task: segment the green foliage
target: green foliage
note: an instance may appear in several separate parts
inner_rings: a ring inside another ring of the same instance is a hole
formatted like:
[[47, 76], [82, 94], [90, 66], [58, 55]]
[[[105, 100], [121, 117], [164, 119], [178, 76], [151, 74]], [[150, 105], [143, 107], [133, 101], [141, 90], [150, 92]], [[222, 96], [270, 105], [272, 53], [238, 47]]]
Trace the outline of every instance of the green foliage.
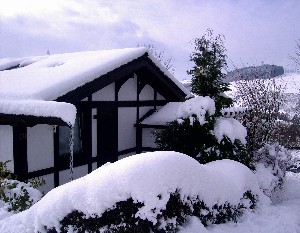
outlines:
[[5, 203], [9, 203], [7, 210], [10, 212], [20, 212], [25, 210], [32, 206], [34, 201], [31, 199], [29, 194], [27, 190], [22, 186], [20, 189], [20, 193], [18, 194], [14, 192], [11, 192], [13, 189], [17, 187], [17, 183], [11, 183], [13, 184], [7, 183], [5, 185], [7, 190], [9, 194], [4, 194], [6, 195], [1, 196], [1, 198]]
[[[257, 196], [253, 195], [250, 191], [245, 192], [238, 205], [231, 205], [229, 202], [222, 205], [215, 204], [212, 208], [207, 207], [201, 198], [192, 199], [188, 197], [183, 201], [180, 195], [180, 190], [178, 190], [174, 193], [171, 193], [165, 209], [162, 210], [156, 215], [157, 223], [155, 224], [147, 219], [142, 219], [135, 214], [142, 208], [143, 208], [144, 204], [139, 202], [135, 202], [132, 198], [116, 203], [114, 207], [105, 211], [101, 216], [97, 215], [87, 216], [83, 213], [77, 210], [73, 211], [64, 217], [60, 222], [60, 227], [59, 231], [63, 233], [71, 232], [85, 232], [89, 233], [96, 232], [105, 232], [110, 233], [121, 232], [136, 233], [141, 232], [146, 233], [155, 232], [153, 233], [172, 232], [176, 232], [179, 226], [182, 226], [185, 222], [188, 216], [195, 216], [199, 218], [201, 222], [205, 225], [225, 223], [229, 221], [236, 222], [246, 209], [255, 209], [257, 201]], [[47, 233], [56, 233], [58, 229], [52, 228], [46, 228]], [[155, 213], [156, 209], [153, 209], [153, 213]]]
[[213, 161], [223, 159], [229, 159], [237, 161], [245, 165], [251, 169], [253, 169], [252, 160], [245, 146], [237, 139], [233, 142], [226, 136], [219, 142], [213, 133], [214, 125], [214, 117], [210, 117], [206, 115], [206, 124], [201, 125], [199, 121], [194, 118], [192, 124], [190, 118], [184, 119], [182, 122], [174, 121], [168, 124], [166, 129], [155, 133], [155, 142], [159, 149], [167, 151], [175, 151], [187, 154], [203, 164]]
[[158, 148], [166, 151], [171, 150], [183, 153], [188, 155], [196, 159], [200, 154], [202, 155], [207, 153], [206, 150], [213, 147], [217, 143], [215, 137], [209, 132], [213, 127], [213, 121], [208, 117], [205, 119], [209, 119], [208, 123], [201, 125], [197, 120], [191, 124], [191, 120], [188, 118], [179, 123], [178, 121], [170, 122], [165, 130], [155, 133], [156, 139], [155, 143], [157, 144]]
[[31, 185], [30, 184], [22, 183], [16, 180], [15, 179], [7, 168], [7, 163], [11, 161], [7, 161], [5, 162], [0, 162], [0, 200], [2, 200], [5, 204], [6, 202], [6, 207], [7, 211], [11, 212], [15, 212], [15, 213], [23, 211], [27, 209], [33, 205], [34, 201], [30, 196], [28, 191], [27, 188], [31, 187], [35, 188], [40, 186], [44, 184], [45, 182], [42, 178], [37, 179], [33, 179]]
[[228, 107], [232, 104], [232, 100], [222, 95], [224, 92], [229, 90], [229, 84], [224, 82], [223, 80], [226, 75], [222, 72], [227, 66], [224, 43], [224, 35], [218, 35], [213, 37], [213, 29], [208, 29], [206, 33], [200, 38], [196, 38], [194, 41], [194, 46], [195, 52], [192, 53], [190, 57], [190, 61], [193, 61], [195, 65], [194, 65], [193, 69], [189, 70], [188, 74], [192, 75], [192, 92], [198, 95], [203, 96], [208, 96], [215, 100], [216, 104], [217, 112], [223, 107]]
[[257, 200], [257, 196], [253, 195], [248, 189], [248, 191], [244, 193], [243, 197], [238, 205], [231, 205], [231, 204], [227, 202], [223, 205], [219, 205], [215, 204], [211, 209], [207, 207], [204, 203], [204, 202], [199, 199], [193, 204], [193, 215], [199, 217], [199, 218], [204, 226], [207, 226], [213, 224], [220, 224], [228, 222], [235, 222], [239, 219], [238, 218], [242, 216], [245, 210], [248, 209], [252, 210], [256, 208]]

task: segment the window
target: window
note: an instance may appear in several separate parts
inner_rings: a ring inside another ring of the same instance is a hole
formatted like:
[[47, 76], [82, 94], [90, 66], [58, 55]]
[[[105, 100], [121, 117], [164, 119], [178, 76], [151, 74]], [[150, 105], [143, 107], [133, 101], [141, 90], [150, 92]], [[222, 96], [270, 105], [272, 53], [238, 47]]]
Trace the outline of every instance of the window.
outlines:
[[[59, 129], [59, 155], [62, 156], [70, 156], [70, 144], [71, 132], [71, 128], [66, 126], [60, 126]], [[82, 152], [82, 145], [81, 130], [79, 116], [77, 115], [75, 123], [73, 130], [74, 130], [74, 136], [73, 143], [74, 141], [73, 152], [74, 156], [77, 156], [81, 154]]]

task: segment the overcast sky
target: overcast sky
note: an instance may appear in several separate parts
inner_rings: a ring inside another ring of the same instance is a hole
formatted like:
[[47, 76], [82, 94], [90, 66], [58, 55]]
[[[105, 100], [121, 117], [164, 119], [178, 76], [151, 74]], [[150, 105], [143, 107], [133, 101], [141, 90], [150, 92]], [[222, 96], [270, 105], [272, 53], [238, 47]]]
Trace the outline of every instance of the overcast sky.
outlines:
[[45, 55], [48, 49], [52, 54], [79, 51], [135, 47], [139, 44], [152, 44], [160, 50], [165, 52], [165, 58], [174, 58], [175, 76], [180, 80], [190, 78], [185, 72], [193, 67], [189, 60], [189, 54], [194, 50], [190, 42], [195, 38], [200, 37], [204, 34], [207, 28], [212, 28], [215, 34], [223, 34], [226, 38], [225, 46], [227, 50], [229, 69], [232, 69], [232, 64], [239, 67], [264, 63], [281, 65], [289, 69], [294, 66], [288, 55], [293, 55], [297, 40], [300, 36], [300, 0], [166, 0], [0, 0], [0, 58], [29, 56], [34, 55]]

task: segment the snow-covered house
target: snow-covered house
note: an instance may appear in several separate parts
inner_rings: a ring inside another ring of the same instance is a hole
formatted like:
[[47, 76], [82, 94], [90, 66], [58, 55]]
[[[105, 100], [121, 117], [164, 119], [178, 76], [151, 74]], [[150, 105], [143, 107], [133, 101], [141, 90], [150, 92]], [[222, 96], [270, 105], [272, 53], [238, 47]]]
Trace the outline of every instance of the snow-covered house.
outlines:
[[12, 160], [8, 167], [21, 179], [27, 179], [35, 177], [42, 177], [46, 180], [47, 190], [67, 182], [69, 178], [69, 162], [70, 157], [69, 142], [71, 127], [74, 131], [74, 178], [85, 175], [105, 163], [116, 161], [120, 157], [145, 151], [153, 151], [155, 147], [151, 129], [141, 127], [140, 122], [168, 103], [183, 100], [189, 93], [145, 48], [112, 50], [72, 53], [14, 59], [0, 59], [0, 161]]

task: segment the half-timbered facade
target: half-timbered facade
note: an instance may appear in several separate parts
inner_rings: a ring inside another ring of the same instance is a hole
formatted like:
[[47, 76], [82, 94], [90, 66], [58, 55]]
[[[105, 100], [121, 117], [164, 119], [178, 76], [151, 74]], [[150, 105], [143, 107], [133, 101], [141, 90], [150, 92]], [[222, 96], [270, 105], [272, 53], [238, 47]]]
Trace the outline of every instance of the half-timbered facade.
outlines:
[[[82, 52], [82, 61], [69, 66], [72, 60], [72, 54], [65, 56], [56, 55], [34, 59], [22, 65], [27, 60], [7, 60], [0, 62], [0, 124], [0, 161], [12, 160], [8, 167], [21, 179], [29, 179], [35, 177], [43, 177], [46, 182], [45, 191], [69, 181], [70, 148], [69, 141], [71, 129], [73, 130], [74, 178], [85, 175], [100, 166], [108, 162], [113, 162], [123, 157], [145, 151], [156, 150], [151, 129], [143, 127], [141, 122], [169, 102], [175, 102], [183, 100], [189, 92], [180, 83], [151, 56], [145, 48], [132, 49], [105, 51], [106, 56], [101, 56], [102, 51], [94, 52], [95, 56], [92, 62], [90, 56], [85, 60], [86, 54]], [[77, 110], [75, 120], [68, 121], [68, 117], [70, 105], [75, 106]], [[44, 111], [42, 106], [47, 106], [49, 101], [60, 104], [58, 111], [55, 104]], [[13, 90], [13, 84], [9, 84], [10, 80], [16, 83], [21, 91]], [[46, 65], [42, 74], [46, 76], [41, 79], [41, 69]], [[80, 53], [75, 53], [77, 59], [81, 59]], [[94, 65], [83, 64], [89, 61]], [[25, 109], [31, 104], [31, 110]], [[54, 114], [45, 114], [46, 110]], [[80, 70], [81, 62], [83, 71], [75, 71]], [[35, 105], [34, 101], [42, 102]], [[71, 68], [75, 69], [70, 73]], [[29, 86], [31, 81], [33, 86]]]

